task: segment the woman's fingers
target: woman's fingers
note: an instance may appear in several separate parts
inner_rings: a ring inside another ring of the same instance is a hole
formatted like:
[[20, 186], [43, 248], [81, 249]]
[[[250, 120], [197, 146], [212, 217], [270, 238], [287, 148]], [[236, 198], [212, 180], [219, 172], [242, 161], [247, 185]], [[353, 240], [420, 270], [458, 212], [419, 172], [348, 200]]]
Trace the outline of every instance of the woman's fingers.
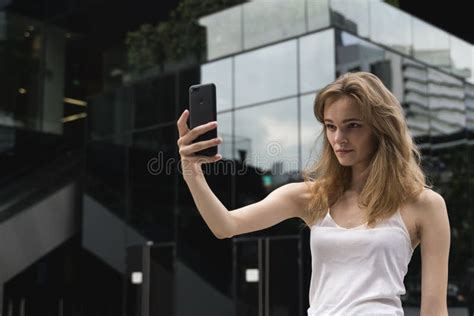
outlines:
[[215, 146], [221, 143], [223, 141], [219, 138], [214, 138], [214, 139], [203, 141], [186, 146], [182, 146], [180, 149], [180, 155], [183, 156], [192, 156], [195, 152], [211, 147]]
[[219, 154], [210, 157], [202, 155], [195, 155], [195, 153], [201, 150], [218, 145], [222, 142], [222, 138], [214, 138], [209, 140], [192, 143], [198, 136], [217, 127], [217, 122], [215, 121], [200, 125], [190, 130], [186, 123], [189, 116], [189, 112], [186, 108], [177, 121], [177, 125], [179, 134], [179, 138], [177, 142], [179, 149], [179, 153], [182, 158], [186, 158], [186, 163], [196, 163], [200, 164], [205, 163], [211, 163], [219, 160], [223, 157]]
[[177, 124], [179, 135], [180, 138], [187, 134], [189, 131], [189, 129], [187, 125], [187, 119], [189, 115], [189, 111], [186, 109], [185, 109], [177, 121]]
[[213, 121], [202, 125], [200, 125], [190, 130], [186, 127], [183, 127], [183, 126], [182, 122], [179, 123], [181, 127], [180, 135], [181, 135], [177, 142], [178, 146], [191, 144], [198, 136], [207, 132], [208, 131], [213, 129], [217, 127], [217, 121]]
[[200, 135], [205, 133], [208, 131], [213, 129], [217, 127], [217, 123], [216, 121], [212, 121], [205, 124], [200, 125], [190, 130], [189, 134], [188, 134], [191, 139], [190, 142], [191, 142]]
[[213, 156], [193, 156], [186, 158], [188, 159], [182, 160], [183, 165], [188, 163], [191, 164], [196, 164], [196, 163], [200, 164], [205, 163], [210, 163], [215, 162], [221, 159], [222, 157], [222, 155], [221, 154], [217, 154]]

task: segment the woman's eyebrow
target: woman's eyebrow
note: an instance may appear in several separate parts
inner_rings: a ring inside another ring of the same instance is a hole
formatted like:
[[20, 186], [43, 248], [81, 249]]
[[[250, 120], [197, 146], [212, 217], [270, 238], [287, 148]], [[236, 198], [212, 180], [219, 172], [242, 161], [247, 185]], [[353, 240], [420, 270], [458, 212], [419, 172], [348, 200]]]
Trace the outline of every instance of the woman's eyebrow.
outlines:
[[[345, 119], [344, 118], [343, 123], [350, 121], [361, 121], [360, 119], [354, 118], [348, 118], [350, 119]], [[326, 119], [323, 121], [334, 122], [330, 119]]]

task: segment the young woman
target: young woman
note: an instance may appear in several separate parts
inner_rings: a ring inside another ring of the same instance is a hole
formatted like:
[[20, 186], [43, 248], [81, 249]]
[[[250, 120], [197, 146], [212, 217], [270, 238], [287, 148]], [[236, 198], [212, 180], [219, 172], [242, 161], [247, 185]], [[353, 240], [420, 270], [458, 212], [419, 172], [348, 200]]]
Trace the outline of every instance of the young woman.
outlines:
[[310, 285], [308, 316], [331, 315], [403, 315], [400, 295], [405, 294], [404, 280], [413, 251], [420, 243], [422, 262], [422, 277], [421, 316], [447, 316], [447, 289], [450, 230], [448, 215], [444, 199], [430, 188], [420, 167], [420, 154], [409, 133], [400, 103], [375, 75], [364, 72], [344, 74], [318, 93], [314, 105], [315, 118], [323, 124], [324, 144], [320, 159], [310, 168], [303, 172], [304, 182], [290, 183], [277, 188], [261, 201], [230, 211], [226, 209], [209, 188], [202, 173], [201, 165], [222, 159], [220, 155], [213, 157], [195, 156], [194, 152], [222, 143], [220, 139], [191, 143], [197, 136], [217, 126], [215, 121], [189, 130], [186, 123], [189, 114], [186, 109], [177, 122], [180, 137], [178, 142], [183, 175], [199, 211], [215, 236], [222, 239], [267, 228], [289, 218], [300, 217], [311, 230], [312, 275]]

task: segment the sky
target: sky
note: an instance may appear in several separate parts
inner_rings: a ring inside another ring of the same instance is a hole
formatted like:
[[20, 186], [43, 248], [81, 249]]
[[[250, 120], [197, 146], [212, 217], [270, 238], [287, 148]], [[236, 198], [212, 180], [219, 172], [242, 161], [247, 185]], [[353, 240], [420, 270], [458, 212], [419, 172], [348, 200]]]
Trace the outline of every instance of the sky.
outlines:
[[413, 15], [450, 33], [474, 45], [474, 30], [471, 25], [471, 21], [474, 16], [471, 1], [427, 1], [405, 0], [399, 0], [400, 9]]

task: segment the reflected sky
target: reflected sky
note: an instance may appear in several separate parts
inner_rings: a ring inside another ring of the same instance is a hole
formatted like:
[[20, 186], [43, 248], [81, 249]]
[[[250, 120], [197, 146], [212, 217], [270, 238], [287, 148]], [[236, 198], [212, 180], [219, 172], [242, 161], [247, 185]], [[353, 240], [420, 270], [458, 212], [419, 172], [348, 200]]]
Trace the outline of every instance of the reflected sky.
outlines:
[[222, 159], [229, 159], [229, 160], [233, 159], [232, 154], [232, 118], [233, 112], [226, 112], [224, 113], [217, 113], [218, 128], [217, 126], [218, 137], [222, 138], [223, 142], [218, 145], [218, 153], [222, 155]]
[[[381, 1], [376, 3], [375, 1], [370, 3], [370, 15], [371, 19], [370, 22], [371, 38], [373, 41], [392, 48], [399, 52], [406, 54], [410, 54], [411, 52], [412, 41], [411, 24], [411, 16], [408, 14], [398, 9], [393, 6]], [[390, 31], [394, 26], [396, 26], [396, 32]]]
[[[244, 150], [247, 154], [247, 163], [254, 166], [267, 170], [273, 170], [274, 174], [283, 173], [293, 170], [298, 170], [298, 151], [297, 98], [293, 98], [285, 100], [247, 108], [235, 111], [236, 128], [235, 126], [236, 142], [236, 150]], [[247, 139], [247, 142], [237, 142], [237, 139]]]
[[294, 0], [290, 1], [252, 1], [245, 4], [243, 15], [244, 22], [243, 26], [244, 32], [244, 49], [248, 49], [287, 38], [302, 34], [306, 31], [305, 14], [305, 0]]
[[236, 106], [246, 105], [298, 94], [297, 93], [297, 69], [296, 46], [296, 40], [289, 41], [274, 45], [239, 55], [235, 57], [235, 90]]
[[230, 109], [232, 108], [232, 58], [225, 58], [227, 59], [220, 60], [202, 65], [201, 68], [201, 83], [214, 83], [216, 86], [216, 92], [217, 112]]
[[292, 1], [263, 1], [251, 1], [217, 13], [206, 16], [200, 19], [200, 24], [207, 28], [207, 36], [208, 60], [236, 53], [277, 42], [297, 36], [302, 36], [316, 30], [333, 27], [348, 31], [356, 35], [424, 62], [441, 68], [474, 82], [474, 46], [454, 36], [383, 1], [363, 0], [320, 0], [316, 1], [300, 0]]
[[315, 91], [320, 89], [335, 79], [335, 58], [334, 49], [335, 45], [334, 30], [332, 29], [305, 36], [300, 38], [299, 46], [300, 45], [299, 53], [300, 51], [300, 93]]
[[314, 115], [313, 107], [316, 94], [308, 94], [300, 97], [301, 111], [301, 142], [302, 168], [309, 167], [314, 161], [318, 159], [318, 155], [322, 152], [323, 144], [323, 136], [319, 137], [323, 129], [323, 125], [318, 121]]

